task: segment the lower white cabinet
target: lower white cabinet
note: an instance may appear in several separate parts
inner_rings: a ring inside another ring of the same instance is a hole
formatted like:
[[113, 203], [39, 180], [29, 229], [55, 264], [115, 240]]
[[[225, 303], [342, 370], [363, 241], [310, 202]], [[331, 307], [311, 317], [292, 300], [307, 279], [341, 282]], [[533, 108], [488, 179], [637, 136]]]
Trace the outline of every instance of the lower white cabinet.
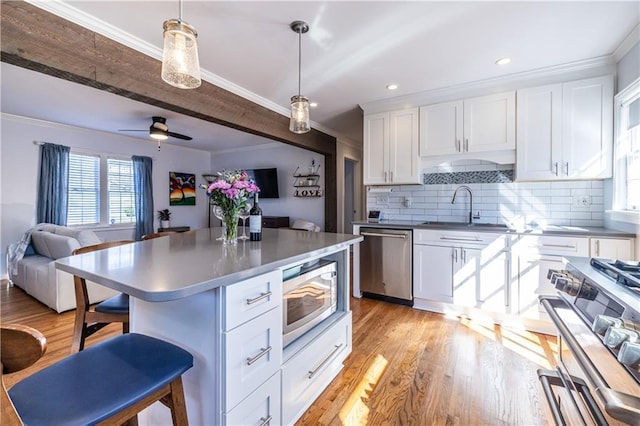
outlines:
[[224, 358], [223, 357], [224, 385], [226, 390], [223, 411], [227, 412], [233, 408], [249, 394], [279, 370], [282, 363], [282, 309], [275, 308], [232, 330], [222, 334]]
[[498, 234], [485, 233], [479, 236], [469, 233], [414, 230], [413, 267], [414, 295], [416, 299], [454, 304], [458, 306], [477, 308], [500, 313], [507, 312], [509, 305], [509, 287], [510, 255], [507, 249], [505, 237]]
[[453, 272], [452, 257], [453, 249], [449, 247], [422, 245], [414, 245], [413, 252], [413, 269], [414, 297], [417, 298], [453, 303]]
[[282, 424], [281, 417], [281, 374], [279, 370], [273, 376], [255, 390], [241, 403], [223, 416], [224, 424], [229, 425], [278, 425]]
[[624, 239], [614, 238], [592, 237], [590, 240], [590, 256], [611, 259], [632, 260], [634, 259], [633, 252], [633, 245], [634, 239], [628, 238]]
[[314, 339], [284, 363], [282, 370], [282, 424], [292, 424], [305, 411], [342, 368], [344, 360], [351, 350], [351, 339], [352, 319], [351, 312], [343, 312], [341, 318]]
[[512, 312], [521, 318], [535, 320], [549, 321], [547, 313], [539, 304], [539, 295], [556, 295], [557, 291], [547, 277], [549, 269], [560, 270], [564, 269], [563, 256], [589, 256], [589, 237], [526, 235], [520, 237], [512, 249], [513, 255], [517, 257], [518, 271], [517, 280], [512, 291], [513, 297], [513, 307]]

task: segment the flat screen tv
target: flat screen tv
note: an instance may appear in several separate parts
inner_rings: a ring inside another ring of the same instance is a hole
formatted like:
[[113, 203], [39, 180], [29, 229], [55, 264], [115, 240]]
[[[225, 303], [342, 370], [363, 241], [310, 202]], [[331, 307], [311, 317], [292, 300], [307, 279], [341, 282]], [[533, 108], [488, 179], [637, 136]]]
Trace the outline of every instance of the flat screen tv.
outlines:
[[260, 188], [259, 197], [260, 199], [267, 198], [279, 198], [277, 171], [277, 168], [265, 168], [263, 169], [249, 169], [245, 170], [249, 176], [253, 177], [257, 186]]

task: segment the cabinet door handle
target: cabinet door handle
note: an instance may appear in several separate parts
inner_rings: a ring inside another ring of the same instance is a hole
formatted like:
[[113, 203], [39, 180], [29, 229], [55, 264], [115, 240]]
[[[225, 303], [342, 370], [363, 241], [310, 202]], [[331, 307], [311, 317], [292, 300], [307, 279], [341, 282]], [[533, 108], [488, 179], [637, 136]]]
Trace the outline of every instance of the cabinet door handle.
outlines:
[[270, 290], [269, 292], [263, 293], [261, 293], [261, 295], [255, 298], [251, 299], [246, 299], [246, 303], [247, 305], [251, 305], [259, 301], [269, 297], [273, 294], [272, 293]]
[[259, 426], [265, 426], [269, 424], [272, 419], [273, 419], [271, 415], [268, 415], [268, 417], [261, 417], [260, 420], [261, 422]]
[[565, 172], [566, 176], [569, 176], [569, 164], [567, 161], [565, 164]]
[[385, 170], [384, 175], [384, 181], [387, 182], [387, 173]]
[[461, 152], [461, 146], [460, 139], [457, 139], [456, 142], [456, 150], [457, 152]]
[[462, 263], [465, 264], [466, 264], [466, 250], [462, 249], [461, 250]]
[[314, 370], [310, 371], [308, 371], [308, 378], [310, 379], [318, 373], [330, 360], [337, 351], [342, 347], [342, 343], [338, 345], [335, 345], [333, 350], [332, 351]]
[[596, 253], [595, 255], [599, 257], [600, 255], [600, 240], [596, 240], [595, 243], [595, 249]]
[[467, 152], [469, 151], [469, 139], [467, 139], [469, 138], [465, 139], [465, 147], [464, 151]]
[[440, 240], [451, 241], [467, 241], [478, 242], [482, 241], [482, 240], [476, 237], [475, 238], [455, 237], [440, 237]]
[[393, 171], [391, 171], [390, 174], [390, 182], [393, 182], [394, 178], [393, 180]]
[[556, 177], [557, 175], [558, 177], [558, 162], [555, 162], [554, 165], [555, 173], [554, 171]]
[[458, 262], [457, 249], [453, 249], [453, 251], [452, 255], [454, 259], [454, 263], [457, 263]]
[[251, 358], [246, 358], [246, 362], [249, 366], [251, 365], [267, 354], [272, 350], [272, 349], [271, 345], [266, 348], [260, 348], [261, 352], [259, 353], [255, 356]]

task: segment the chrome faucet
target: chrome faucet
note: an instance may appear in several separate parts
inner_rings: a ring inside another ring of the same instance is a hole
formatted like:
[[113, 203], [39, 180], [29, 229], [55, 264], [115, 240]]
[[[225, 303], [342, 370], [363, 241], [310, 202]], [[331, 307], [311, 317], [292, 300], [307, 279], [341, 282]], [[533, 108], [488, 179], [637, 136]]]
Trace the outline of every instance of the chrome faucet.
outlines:
[[455, 204], [456, 196], [459, 190], [463, 189], [467, 191], [469, 194], [470, 203], [469, 204], [469, 208], [468, 223], [469, 225], [473, 225], [473, 219], [479, 219], [480, 215], [479, 214], [475, 215], [473, 213], [473, 195], [471, 189], [467, 186], [462, 185], [464, 186], [459, 186], [454, 192], [451, 202], [451, 204]]

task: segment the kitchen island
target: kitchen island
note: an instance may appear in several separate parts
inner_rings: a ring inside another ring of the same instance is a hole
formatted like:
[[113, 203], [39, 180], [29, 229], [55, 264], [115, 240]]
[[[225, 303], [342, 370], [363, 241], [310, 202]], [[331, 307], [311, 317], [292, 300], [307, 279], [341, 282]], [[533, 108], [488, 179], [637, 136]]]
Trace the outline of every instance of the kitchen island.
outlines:
[[[264, 228], [262, 242], [239, 241], [237, 246], [224, 246], [216, 239], [220, 234], [221, 228], [206, 228], [57, 260], [57, 268], [130, 295], [131, 331], [155, 336], [179, 345], [194, 354], [194, 367], [183, 376], [190, 424], [291, 424], [301, 415], [342, 368], [342, 363], [351, 350], [351, 313], [349, 307], [349, 246], [363, 240], [360, 236]], [[283, 321], [283, 271], [317, 259], [332, 261], [337, 263], [337, 309], [330, 317], [284, 348], [282, 343]], [[141, 424], [166, 424], [170, 413], [163, 405], [156, 404], [139, 416]]]

